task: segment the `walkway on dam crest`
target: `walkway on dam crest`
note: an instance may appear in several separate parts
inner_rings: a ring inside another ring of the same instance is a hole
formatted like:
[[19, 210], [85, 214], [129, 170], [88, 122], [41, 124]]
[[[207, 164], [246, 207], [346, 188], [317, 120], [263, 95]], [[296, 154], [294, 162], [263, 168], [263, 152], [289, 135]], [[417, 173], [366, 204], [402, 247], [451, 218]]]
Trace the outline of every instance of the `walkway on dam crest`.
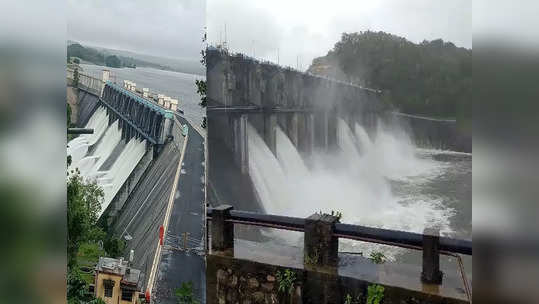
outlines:
[[163, 246], [160, 255], [160, 261], [155, 276], [152, 294], [152, 303], [177, 303], [175, 289], [180, 287], [182, 282], [192, 282], [195, 296], [202, 302], [205, 295], [204, 237], [205, 189], [205, 176], [204, 139], [186, 119], [176, 114], [177, 120], [183, 124], [187, 124], [189, 128], [188, 137], [180, 172], [174, 195]]

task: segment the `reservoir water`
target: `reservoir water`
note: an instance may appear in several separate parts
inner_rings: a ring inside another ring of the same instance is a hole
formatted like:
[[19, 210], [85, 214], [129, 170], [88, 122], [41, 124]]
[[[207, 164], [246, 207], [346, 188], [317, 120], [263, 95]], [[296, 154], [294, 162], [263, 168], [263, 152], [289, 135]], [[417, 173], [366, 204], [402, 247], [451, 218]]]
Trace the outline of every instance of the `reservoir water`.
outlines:
[[135, 82], [138, 89], [149, 88], [151, 93], [163, 94], [179, 100], [179, 108], [183, 110], [186, 118], [193, 122], [193, 124], [200, 125], [202, 121], [202, 117], [205, 116], [205, 110], [199, 106], [200, 98], [196, 91], [195, 80], [200, 79], [205, 79], [205, 75], [198, 75], [140, 67], [134, 69], [130, 68], [113, 68], [94, 65], [82, 64], [83, 73], [101, 79], [102, 77], [102, 70], [106, 69], [110, 70], [111, 76], [111, 81], [122, 84], [124, 80], [129, 80]]

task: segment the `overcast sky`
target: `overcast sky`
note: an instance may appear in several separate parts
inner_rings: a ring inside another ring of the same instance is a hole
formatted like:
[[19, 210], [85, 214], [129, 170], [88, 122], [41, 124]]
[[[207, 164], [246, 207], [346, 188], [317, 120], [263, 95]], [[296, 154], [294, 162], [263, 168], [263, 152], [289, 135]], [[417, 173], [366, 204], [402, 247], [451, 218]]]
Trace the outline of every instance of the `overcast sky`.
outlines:
[[207, 0], [207, 21], [209, 42], [216, 43], [225, 39], [225, 23], [228, 46], [232, 51], [245, 53], [252, 56], [276, 62], [279, 54], [279, 63], [296, 67], [298, 56], [303, 70], [307, 69], [313, 58], [326, 54], [340, 38], [342, 32], [356, 32], [368, 30], [383, 31], [402, 36], [413, 42], [441, 38], [446, 41], [450, 41], [460, 47], [472, 48], [472, 11], [471, 0], [434, 1], [430, 0], [254, 0]]
[[150, 55], [177, 58], [191, 58], [198, 59], [202, 45], [201, 41], [204, 30], [206, 5], [205, 1], [195, 0], [68, 0], [67, 21], [67, 38], [79, 42], [102, 47], [132, 51]]

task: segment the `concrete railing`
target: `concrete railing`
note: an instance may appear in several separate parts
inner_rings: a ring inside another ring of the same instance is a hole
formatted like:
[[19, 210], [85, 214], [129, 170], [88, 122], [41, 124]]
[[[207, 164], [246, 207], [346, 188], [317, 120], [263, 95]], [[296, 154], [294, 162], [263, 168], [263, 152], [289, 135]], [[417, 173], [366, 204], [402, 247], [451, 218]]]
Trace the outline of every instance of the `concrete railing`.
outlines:
[[[207, 217], [211, 222], [211, 247], [212, 251], [227, 255], [232, 255], [234, 251], [234, 224], [240, 224], [304, 232], [304, 263], [324, 267], [336, 267], [338, 263], [338, 239], [342, 238], [382, 244], [410, 249], [421, 250], [423, 253], [421, 281], [430, 284], [442, 284], [442, 273], [440, 269], [440, 254], [449, 255], [457, 258], [465, 288], [469, 288], [459, 254], [472, 255], [472, 241], [454, 239], [440, 236], [438, 231], [433, 229], [426, 229], [422, 234], [339, 223], [339, 219], [335, 215], [320, 214], [316, 213], [307, 218], [299, 218], [273, 215], [269, 215], [233, 210], [232, 206], [222, 205], [217, 207], [208, 209]], [[317, 257], [314, 261], [313, 256]]]
[[[101, 79], [82, 73], [79, 69], [78, 74], [79, 79], [78, 82], [77, 87], [99, 96], [100, 96], [104, 87], [105, 83], [108, 79], [107, 73], [104, 73], [103, 77], [107, 79]], [[74, 78], [75, 70], [76, 69], [68, 68], [66, 69], [67, 75], [67, 79], [73, 82]]]

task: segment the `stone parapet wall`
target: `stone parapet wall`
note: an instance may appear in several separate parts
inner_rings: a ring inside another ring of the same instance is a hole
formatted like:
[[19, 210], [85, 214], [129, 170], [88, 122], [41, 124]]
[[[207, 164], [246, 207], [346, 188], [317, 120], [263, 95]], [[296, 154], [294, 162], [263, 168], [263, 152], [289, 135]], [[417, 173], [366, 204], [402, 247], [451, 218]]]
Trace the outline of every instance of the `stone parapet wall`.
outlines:
[[[305, 303], [342, 303], [359, 304], [367, 303], [368, 293], [368, 287], [375, 284], [360, 278], [341, 276], [336, 270], [322, 269], [289, 268], [282, 266], [263, 263], [226, 256], [212, 254], [207, 256], [206, 281], [207, 304], [238, 303], [242, 304]], [[425, 285], [425, 291], [407, 289], [384, 284], [380, 284], [384, 289], [383, 304], [434, 304], [438, 303], [451, 304], [469, 303], [462, 299], [456, 299], [429, 292], [430, 285]], [[287, 290], [279, 290], [280, 282], [277, 273], [284, 273], [288, 271], [293, 274], [295, 278], [292, 288]], [[351, 302], [346, 302], [348, 297]]]

